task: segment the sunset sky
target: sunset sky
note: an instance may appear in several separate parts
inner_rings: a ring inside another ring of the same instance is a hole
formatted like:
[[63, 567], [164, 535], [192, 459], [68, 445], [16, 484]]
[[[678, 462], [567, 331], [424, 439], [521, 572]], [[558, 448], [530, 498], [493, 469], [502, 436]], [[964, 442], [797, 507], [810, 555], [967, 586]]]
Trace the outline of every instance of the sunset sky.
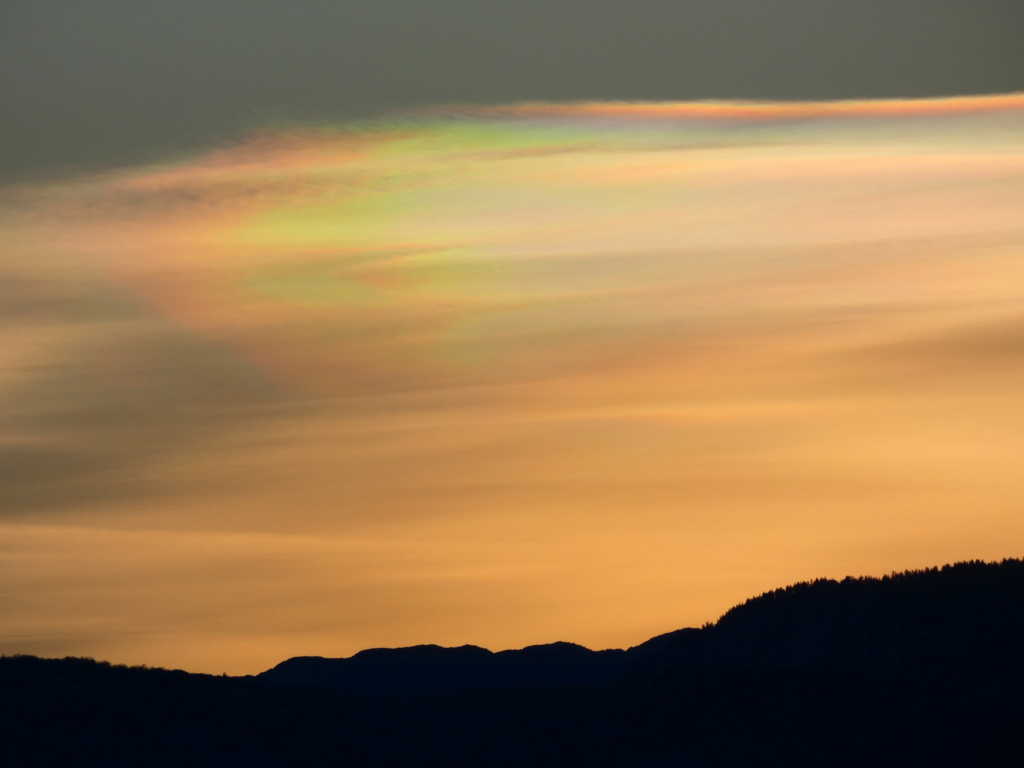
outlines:
[[[1024, 15], [1015, 4], [908, 3], [818, 4], [780, 0], [771, 24], [748, 2], [646, 3], [646, 22], [613, 1], [591, 17], [576, 0], [524, 4], [519, 16], [461, 0], [438, 0], [433, 38], [420, 38], [412, 3], [300, 3], [294, 17], [269, 4], [226, 2], [216, 8], [258, 9], [219, 39], [220, 11], [168, 17], [164, 6], [101, 0], [83, 28], [80, 5], [13, 3], [0, 17], [0, 94], [18, 106], [0, 164], [0, 653], [76, 655], [201, 672], [256, 673], [294, 655], [348, 656], [364, 647], [472, 643], [496, 650], [565, 639], [595, 648], [631, 646], [661, 632], [706, 623], [753, 594], [802, 579], [883, 573], [967, 559], [1022, 556], [1024, 528], [1024, 98], [1024, 66], [1002, 29]], [[668, 19], [671, 4], [692, 12], [681, 38], [721, 40], [678, 59], [649, 19]], [[548, 75], [488, 48], [503, 27], [514, 40], [534, 40]], [[323, 27], [337, 21], [339, 35], [378, 34], [344, 56], [325, 45]], [[875, 63], [834, 53], [852, 40], [875, 40]], [[755, 64], [772, 35], [793, 50]], [[85, 62], [96, 76], [71, 96]], [[235, 89], [242, 63], [256, 82]]]

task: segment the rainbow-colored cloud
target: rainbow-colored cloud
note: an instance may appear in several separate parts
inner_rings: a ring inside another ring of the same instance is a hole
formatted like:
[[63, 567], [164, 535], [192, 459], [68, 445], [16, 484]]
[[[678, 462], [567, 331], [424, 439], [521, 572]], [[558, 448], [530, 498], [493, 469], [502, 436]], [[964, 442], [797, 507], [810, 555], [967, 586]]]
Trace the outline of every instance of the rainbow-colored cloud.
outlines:
[[[29, 650], [90, 632], [60, 624], [61, 601], [94, 607], [99, 624], [125, 626], [147, 578], [171, 605], [207, 605], [206, 617], [171, 625], [146, 615], [164, 659], [106, 637], [75, 651], [200, 668], [204, 661], [173, 652], [183, 635], [208, 635], [247, 672], [286, 656], [287, 636], [323, 644], [293, 651], [339, 653], [366, 645], [435, 640], [505, 645], [557, 638], [621, 645], [682, 624], [785, 580], [903, 568], [954, 559], [1017, 555], [1024, 525], [1018, 514], [1024, 295], [1024, 94], [978, 98], [806, 104], [541, 104], [438, 110], [390, 122], [274, 133], [166, 164], [7, 187], [0, 198], [0, 469], [5, 483], [0, 553], [20, 562], [13, 590], [40, 597], [13, 612], [4, 650]], [[245, 634], [301, 592], [277, 641]], [[202, 579], [178, 585], [171, 563], [195, 550]], [[361, 623], [318, 619], [342, 593]], [[60, 594], [47, 591], [46, 562], [65, 557]], [[429, 582], [437, 619], [409, 619]], [[112, 556], [125, 541], [147, 556]], [[234, 600], [251, 601], [252, 610], [218, 611]], [[122, 584], [97, 565], [104, 551]], [[255, 564], [273, 562], [271, 585]], [[628, 617], [601, 635], [610, 614]]]

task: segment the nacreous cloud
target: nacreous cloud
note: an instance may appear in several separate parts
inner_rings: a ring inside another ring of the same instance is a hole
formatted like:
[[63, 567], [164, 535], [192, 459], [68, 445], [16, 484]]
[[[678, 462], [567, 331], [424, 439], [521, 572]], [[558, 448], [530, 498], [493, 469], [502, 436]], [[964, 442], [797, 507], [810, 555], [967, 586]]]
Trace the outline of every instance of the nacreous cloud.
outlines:
[[250, 673], [299, 653], [346, 654], [365, 646], [428, 642], [504, 647], [560, 639], [625, 646], [667, 629], [711, 620], [733, 602], [788, 580], [894, 570], [958, 559], [1020, 555], [1024, 356], [1024, 96], [927, 101], [812, 104], [545, 104], [427, 113], [395, 123], [277, 134], [174, 163], [0, 189], [0, 559], [5, 565], [3, 652], [83, 653], [124, 661]]

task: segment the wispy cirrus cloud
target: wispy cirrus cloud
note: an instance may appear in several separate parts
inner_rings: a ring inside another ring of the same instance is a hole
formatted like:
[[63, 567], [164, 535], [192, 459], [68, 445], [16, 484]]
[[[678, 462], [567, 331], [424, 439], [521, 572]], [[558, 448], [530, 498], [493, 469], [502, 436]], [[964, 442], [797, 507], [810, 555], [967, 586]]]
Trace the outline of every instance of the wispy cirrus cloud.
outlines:
[[[0, 231], [0, 465], [6, 557], [17, 559], [25, 536], [34, 543], [14, 589], [5, 652], [66, 646], [96, 655], [129, 653], [97, 629], [62, 622], [62, 599], [138, 638], [133, 662], [186, 664], [173, 648], [204, 639], [211, 662], [188, 655], [190, 668], [249, 672], [278, 661], [296, 632], [325, 653], [413, 641], [476, 642], [497, 646], [557, 639], [623, 645], [686, 623], [699, 623], [759, 589], [806, 577], [882, 571], [968, 557], [1003, 557], [1022, 533], [1014, 505], [1020, 483], [1018, 330], [1024, 322], [1024, 98], [1003, 96], [931, 101], [804, 104], [559, 104], [426, 113], [403, 121], [275, 134], [176, 162], [4, 189]], [[91, 593], [102, 560], [123, 541], [147, 553], [147, 586], [126, 586], [143, 565], [117, 556]], [[210, 609], [165, 620], [131, 607], [146, 597]], [[193, 545], [208, 554], [199, 580], [178, 579], [175, 565]], [[274, 582], [304, 614], [256, 598]], [[488, 606], [477, 579], [482, 564], [505, 604]], [[422, 613], [423, 584], [431, 585], [435, 619]], [[363, 623], [327, 617], [339, 603]]]

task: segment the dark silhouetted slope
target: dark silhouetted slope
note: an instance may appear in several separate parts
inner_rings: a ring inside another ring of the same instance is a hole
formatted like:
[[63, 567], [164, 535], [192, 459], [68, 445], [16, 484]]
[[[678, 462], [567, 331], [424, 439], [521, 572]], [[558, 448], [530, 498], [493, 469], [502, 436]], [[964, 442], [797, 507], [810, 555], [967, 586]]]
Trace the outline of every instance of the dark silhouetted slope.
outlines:
[[628, 650], [593, 651], [571, 643], [557, 643], [495, 653], [475, 646], [445, 648], [434, 645], [362, 651], [350, 658], [299, 657], [284, 662], [258, 676], [269, 683], [329, 686], [373, 695], [560, 684], [599, 684], [659, 669], [685, 666], [781, 669], [815, 666], [850, 666], [884, 672], [956, 661], [957, 665], [996, 666], [1016, 663], [1018, 641], [1024, 636], [1024, 564], [1014, 559], [998, 564], [971, 562], [877, 578], [822, 579], [768, 592], [728, 611], [716, 624], [699, 629], [685, 629], [659, 636]]
[[966, 563], [876, 579], [821, 580], [769, 592], [730, 610], [715, 625], [665, 634], [626, 651], [594, 652], [565, 642], [496, 653], [470, 646], [448, 649], [432, 646], [364, 651], [348, 659], [293, 658], [256, 678], [215, 677], [152, 669], [118, 667], [82, 659], [47, 660], [21, 656], [0, 659], [0, 744], [5, 765], [38, 766], [572, 766], [779, 765], [848, 766], [977, 765], [1003, 762], [1019, 751], [1024, 667], [1019, 649], [1024, 638], [1024, 563], [1010, 559], [999, 564]]
[[641, 650], [658, 663], [784, 668], [819, 665], [850, 665], [880, 671], [904, 670], [929, 665], [950, 663], [980, 667], [1018, 663], [1020, 638], [1024, 637], [1024, 562], [1008, 559], [997, 565], [976, 561], [876, 578], [847, 578], [841, 581], [823, 579], [771, 591], [729, 610], [715, 625], [699, 630], [683, 630], [654, 639], [628, 652], [632, 655]]
[[350, 658], [330, 659], [315, 657], [297, 657], [284, 662], [258, 676], [264, 681], [280, 684], [326, 685], [364, 693], [383, 694], [401, 694], [538, 685], [609, 682], [622, 670], [627, 652], [614, 650], [596, 652], [575, 644], [560, 642], [495, 653], [472, 645], [454, 648], [426, 645], [406, 648], [365, 650]]

